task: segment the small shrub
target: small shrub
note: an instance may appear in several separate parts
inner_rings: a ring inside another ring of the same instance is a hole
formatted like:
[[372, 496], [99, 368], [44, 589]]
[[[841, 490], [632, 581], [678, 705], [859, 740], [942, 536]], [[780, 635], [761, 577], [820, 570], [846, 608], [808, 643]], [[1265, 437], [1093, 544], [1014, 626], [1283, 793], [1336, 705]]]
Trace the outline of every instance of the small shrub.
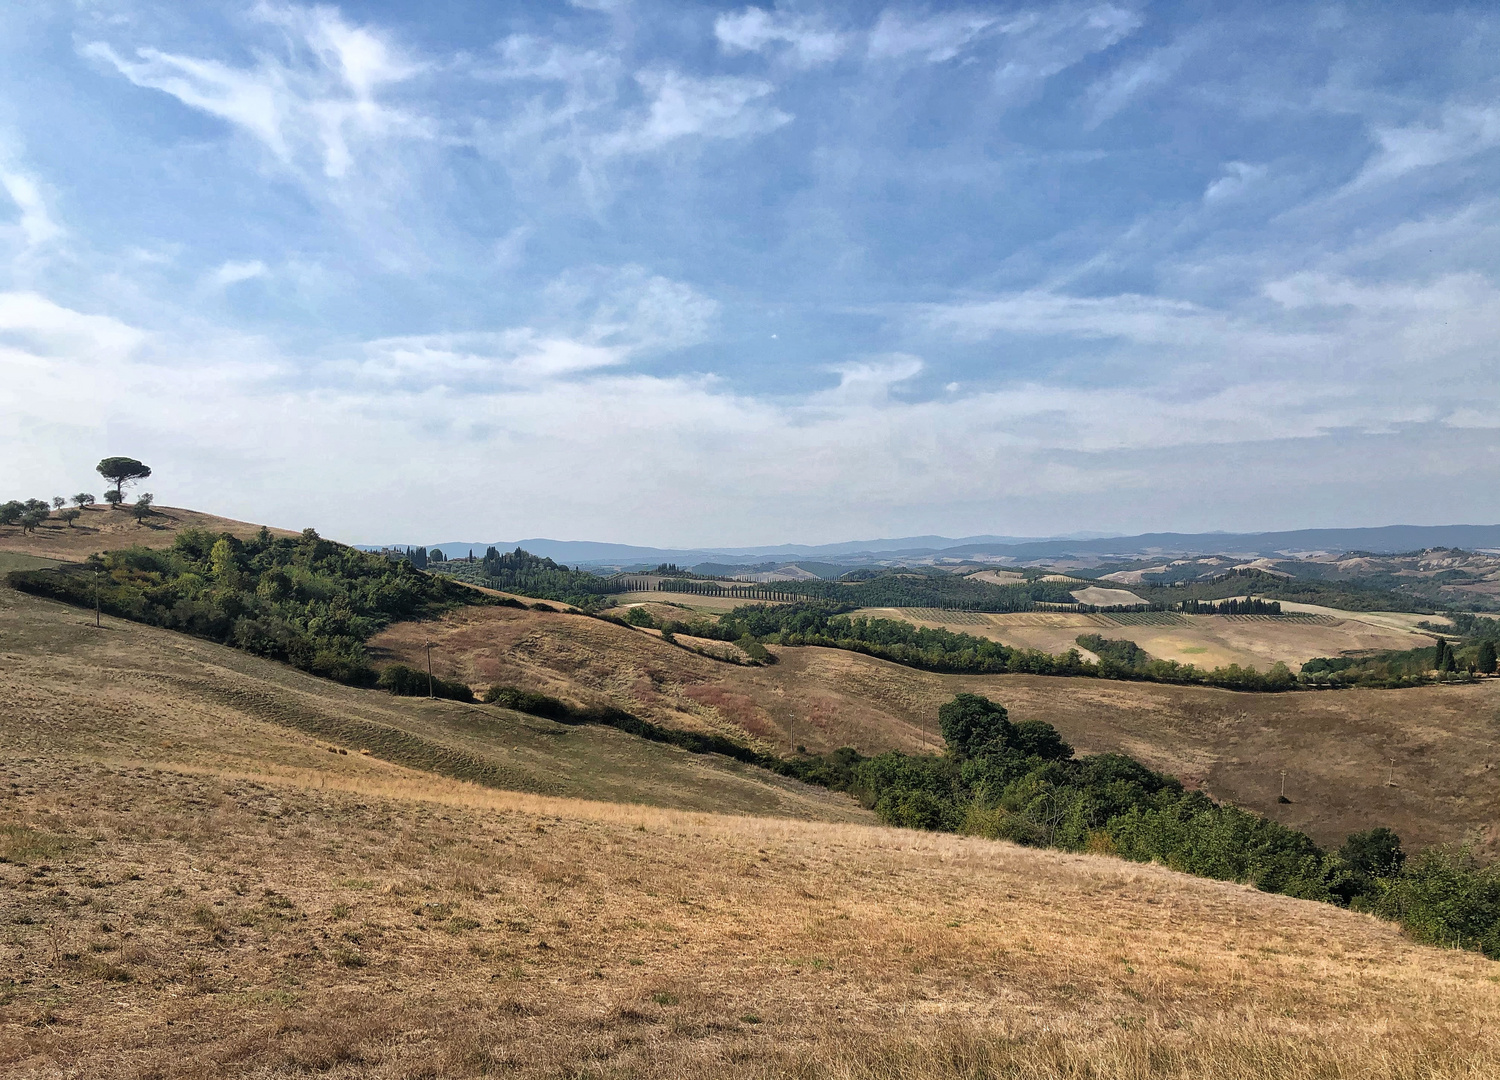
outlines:
[[350, 969], [357, 969], [367, 966], [368, 960], [355, 948], [340, 945], [334, 948], [331, 954], [336, 965], [341, 968]]
[[624, 621], [632, 626], [648, 628], [657, 628], [658, 622], [644, 606], [635, 606], [628, 609], [624, 617]]
[[433, 676], [430, 681], [427, 673], [399, 664], [392, 664], [381, 670], [377, 682], [378, 686], [396, 696], [425, 697], [431, 695], [440, 698], [469, 702], [474, 700], [473, 692], [467, 684], [456, 680], [448, 680]]
[[513, 687], [496, 684], [489, 687], [484, 693], [482, 699], [485, 703], [533, 715], [556, 720], [566, 720], [573, 717], [574, 709], [563, 701], [540, 693], [526, 691]]

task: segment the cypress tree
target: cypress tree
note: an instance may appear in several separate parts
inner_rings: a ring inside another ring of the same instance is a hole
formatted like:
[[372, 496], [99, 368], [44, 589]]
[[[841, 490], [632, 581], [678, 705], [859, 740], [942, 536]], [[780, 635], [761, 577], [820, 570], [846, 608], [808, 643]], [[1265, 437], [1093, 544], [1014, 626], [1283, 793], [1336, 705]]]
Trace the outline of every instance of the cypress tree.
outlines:
[[1497, 655], [1495, 642], [1487, 639], [1480, 644], [1477, 660], [1477, 670], [1483, 674], [1494, 674], [1497, 667]]
[[1434, 669], [1441, 672], [1449, 669], [1445, 666], [1449, 661], [1449, 647], [1446, 639], [1439, 637], [1435, 646]]

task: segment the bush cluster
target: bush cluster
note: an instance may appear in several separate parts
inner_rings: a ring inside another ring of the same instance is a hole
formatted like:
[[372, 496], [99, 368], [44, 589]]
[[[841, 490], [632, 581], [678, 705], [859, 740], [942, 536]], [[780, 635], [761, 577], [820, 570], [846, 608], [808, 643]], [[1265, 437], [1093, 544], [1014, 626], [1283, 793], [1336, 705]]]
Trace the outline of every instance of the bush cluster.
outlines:
[[548, 558], [534, 555], [519, 548], [505, 554], [490, 546], [482, 559], [475, 562], [453, 562], [443, 564], [442, 573], [486, 587], [540, 599], [556, 601], [589, 611], [597, 610], [616, 587], [611, 580], [589, 572], [571, 569]]
[[392, 664], [381, 669], [375, 685], [397, 696], [426, 697], [430, 695], [439, 698], [469, 702], [475, 700], [471, 688], [464, 682], [433, 676], [429, 679], [429, 674], [400, 664]]

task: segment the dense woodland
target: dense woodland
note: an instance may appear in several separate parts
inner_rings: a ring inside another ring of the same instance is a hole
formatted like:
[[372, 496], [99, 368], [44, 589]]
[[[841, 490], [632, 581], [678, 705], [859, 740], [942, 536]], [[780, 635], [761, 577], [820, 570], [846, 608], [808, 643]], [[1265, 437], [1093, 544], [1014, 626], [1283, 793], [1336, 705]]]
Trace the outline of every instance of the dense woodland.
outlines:
[[501, 552], [490, 546], [482, 558], [473, 562], [454, 561], [441, 564], [441, 572], [456, 579], [498, 590], [575, 606], [585, 610], [597, 610], [615, 589], [611, 580], [589, 572], [572, 569], [549, 558], [537, 556], [518, 548], [511, 552]]
[[7, 580], [18, 589], [88, 607], [98, 605], [104, 612], [213, 640], [353, 685], [373, 685], [379, 677], [366, 658], [364, 641], [392, 622], [431, 616], [457, 606], [488, 602], [482, 593], [415, 569], [406, 560], [394, 560], [322, 539], [310, 528], [296, 538], [274, 538], [265, 528], [250, 540], [185, 528], [169, 550], [133, 548], [96, 555], [84, 564], [41, 570], [12, 572]]
[[1196, 579], [1166, 584], [1147, 582], [1131, 587], [1132, 591], [1148, 601], [1174, 608], [1187, 601], [1214, 601], [1250, 594], [1262, 600], [1288, 601], [1326, 606], [1352, 611], [1433, 612], [1432, 607], [1415, 598], [1357, 580], [1325, 581], [1283, 576], [1256, 569], [1237, 569], [1205, 579]]

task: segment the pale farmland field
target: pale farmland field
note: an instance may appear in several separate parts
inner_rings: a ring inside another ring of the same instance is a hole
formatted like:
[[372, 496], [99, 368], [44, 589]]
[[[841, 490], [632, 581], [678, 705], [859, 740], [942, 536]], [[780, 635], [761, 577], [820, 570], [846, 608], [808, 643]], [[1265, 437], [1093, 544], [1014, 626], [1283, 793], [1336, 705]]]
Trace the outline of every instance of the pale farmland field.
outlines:
[[1431, 645], [1434, 637], [1414, 625], [1434, 616], [1352, 612], [1295, 604], [1297, 611], [1317, 618], [1309, 620], [1163, 613], [1164, 618], [1136, 623], [1131, 617], [1065, 612], [1034, 612], [1007, 614], [948, 612], [936, 609], [868, 608], [855, 613], [867, 617], [900, 619], [984, 637], [1016, 647], [1061, 653], [1076, 647], [1077, 636], [1096, 633], [1108, 639], [1129, 639], [1144, 648], [1153, 657], [1209, 668], [1235, 663], [1264, 670], [1279, 661], [1295, 670], [1314, 657], [1369, 650], [1402, 650]]

